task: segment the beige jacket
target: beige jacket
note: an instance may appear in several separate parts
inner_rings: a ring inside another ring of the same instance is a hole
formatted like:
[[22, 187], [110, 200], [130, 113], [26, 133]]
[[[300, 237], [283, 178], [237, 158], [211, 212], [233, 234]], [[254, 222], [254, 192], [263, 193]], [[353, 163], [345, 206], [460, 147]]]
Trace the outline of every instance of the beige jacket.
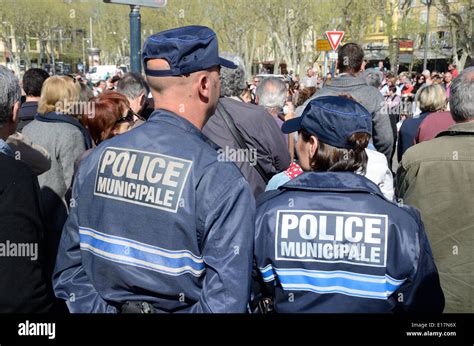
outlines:
[[474, 122], [454, 124], [446, 131], [438, 134], [437, 138], [415, 145], [405, 152], [398, 171], [396, 193], [403, 203], [411, 205], [420, 210], [425, 227], [433, 252], [435, 262], [439, 272], [441, 285], [445, 295], [446, 303], [444, 312], [455, 313], [465, 312], [474, 313], [474, 149]]

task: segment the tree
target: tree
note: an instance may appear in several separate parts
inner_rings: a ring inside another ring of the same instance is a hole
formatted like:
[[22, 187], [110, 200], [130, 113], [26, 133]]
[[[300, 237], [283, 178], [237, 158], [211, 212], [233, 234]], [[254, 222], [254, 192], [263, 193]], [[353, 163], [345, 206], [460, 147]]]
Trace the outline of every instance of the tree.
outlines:
[[342, 8], [342, 22], [341, 29], [345, 32], [345, 36], [350, 37], [350, 41], [362, 45], [367, 34], [369, 26], [375, 22], [378, 11], [374, 8], [375, 3], [371, 0], [367, 1], [351, 0], [346, 0]]
[[385, 34], [387, 35], [389, 44], [389, 57], [391, 64], [391, 71], [398, 74], [398, 43], [399, 39], [408, 37], [409, 36], [417, 35], [419, 28], [417, 25], [412, 19], [410, 15], [412, 9], [411, 5], [411, 0], [389, 0], [380, 2], [376, 1], [373, 4], [378, 12], [383, 14], [379, 17], [384, 24], [385, 30]]
[[[250, 77], [252, 65], [256, 54], [256, 48], [264, 43], [266, 35], [263, 28], [259, 28], [259, 23], [257, 18], [255, 5], [258, 9], [258, 4], [253, 4], [248, 0], [244, 0], [239, 2], [219, 1], [212, 2], [211, 13], [215, 14], [210, 17], [211, 21], [211, 25], [218, 34], [223, 50], [232, 52], [243, 59], [245, 66], [247, 79]], [[249, 13], [248, 8], [252, 8], [255, 10]]]
[[297, 2], [292, 2], [276, 0], [268, 0], [261, 3], [260, 11], [258, 13], [260, 19], [260, 23], [265, 23], [270, 32], [268, 34], [268, 43], [274, 55], [275, 61], [275, 69], [278, 69], [278, 63], [284, 59], [289, 69], [294, 70], [296, 74], [301, 73], [307, 65], [312, 65], [316, 58], [315, 42], [318, 37], [323, 37], [325, 32], [329, 26], [329, 18], [333, 15], [338, 13], [338, 7], [336, 3], [319, 0], [301, 0]]
[[453, 60], [460, 72], [463, 69], [468, 57], [474, 58], [474, 44], [473, 40], [474, 22], [474, 0], [460, 0], [454, 4], [447, 0], [437, 0], [435, 5], [443, 14], [447, 18], [449, 22], [450, 31], [452, 36], [452, 44]]

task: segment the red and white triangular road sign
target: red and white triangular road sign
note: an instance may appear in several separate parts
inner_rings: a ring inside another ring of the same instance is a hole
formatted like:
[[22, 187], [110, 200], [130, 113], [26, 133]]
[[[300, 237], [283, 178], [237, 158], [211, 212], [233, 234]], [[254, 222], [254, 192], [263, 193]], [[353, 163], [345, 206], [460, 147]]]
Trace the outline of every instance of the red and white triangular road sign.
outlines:
[[326, 35], [331, 46], [334, 51], [336, 51], [344, 35], [344, 31], [326, 31]]

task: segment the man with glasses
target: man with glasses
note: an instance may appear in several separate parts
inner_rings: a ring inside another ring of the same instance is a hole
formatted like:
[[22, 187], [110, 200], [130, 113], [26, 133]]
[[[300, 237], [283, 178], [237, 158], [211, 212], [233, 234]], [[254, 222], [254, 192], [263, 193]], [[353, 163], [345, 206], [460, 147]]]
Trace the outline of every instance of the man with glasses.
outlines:
[[201, 26], [190, 26], [165, 31], [151, 36], [145, 42], [142, 52], [143, 64], [156, 109], [145, 124], [102, 144], [81, 164], [72, 192], [73, 208], [64, 229], [53, 279], [56, 296], [67, 301], [70, 312], [245, 312], [249, 298], [253, 247], [255, 203], [249, 186], [234, 163], [218, 161], [217, 148], [200, 131], [215, 111], [220, 93], [220, 66], [235, 68], [233, 63], [218, 56], [217, 36], [211, 29]]

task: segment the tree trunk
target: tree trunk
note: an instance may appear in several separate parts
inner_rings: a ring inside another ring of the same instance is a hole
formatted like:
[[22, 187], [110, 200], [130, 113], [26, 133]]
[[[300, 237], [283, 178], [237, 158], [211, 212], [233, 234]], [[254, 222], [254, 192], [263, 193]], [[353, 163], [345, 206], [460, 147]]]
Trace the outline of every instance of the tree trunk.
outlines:
[[25, 71], [31, 68], [31, 57], [30, 52], [29, 37], [25, 36], [25, 43], [26, 41], [25, 48]]
[[255, 52], [256, 43], [257, 37], [257, 33], [255, 28], [253, 31], [251, 47], [249, 56], [248, 57], [248, 61], [246, 61], [246, 78], [249, 79], [251, 78], [251, 70], [254, 58]]
[[[283, 58], [288, 66], [292, 66], [295, 64], [294, 63], [291, 57], [291, 51], [289, 54], [287, 49], [285, 49], [284, 45], [278, 34], [279, 33], [274, 32], [273, 34], [275, 51], [275, 56], [277, 55], [276, 53], [277, 51], [276, 46], [277, 46], [280, 52], [279, 52], [278, 56]], [[281, 61], [281, 59], [278, 60]]]
[[457, 67], [459, 64], [458, 56], [457, 53], [457, 36], [454, 26], [451, 21], [450, 26], [450, 31], [452, 35], [452, 48], [453, 62]]
[[18, 64], [17, 57], [13, 52], [13, 48], [9, 41], [8, 37], [5, 39], [3, 39], [4, 46], [6, 50], [9, 54], [10, 60], [11, 65], [12, 63], [13, 72], [14, 70], [15, 74], [19, 76], [20, 72], [19, 66]]
[[464, 68], [464, 66], [466, 62], [468, 55], [469, 54], [465, 51], [463, 51], [463, 52], [460, 59], [458, 61], [457, 65], [456, 65], [459, 72], [461, 72]]

